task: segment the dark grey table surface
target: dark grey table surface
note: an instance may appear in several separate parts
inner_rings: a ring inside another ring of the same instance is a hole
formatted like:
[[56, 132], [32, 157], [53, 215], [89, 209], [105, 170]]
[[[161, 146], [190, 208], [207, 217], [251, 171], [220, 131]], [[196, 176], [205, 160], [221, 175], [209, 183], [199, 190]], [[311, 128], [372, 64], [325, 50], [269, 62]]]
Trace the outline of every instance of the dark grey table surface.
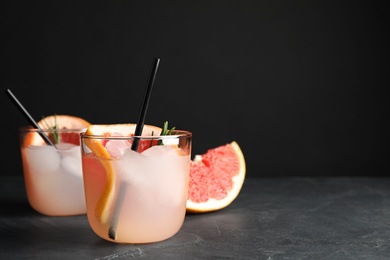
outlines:
[[220, 211], [204, 214], [187, 214], [184, 225], [177, 235], [163, 242], [137, 245], [111, 243], [97, 237], [90, 228], [85, 215], [72, 217], [48, 217], [40, 215], [31, 209], [27, 201], [22, 178], [2, 176], [0, 182], [0, 259], [262, 259], [266, 260], [289, 259], [390, 259], [390, 179], [382, 178], [291, 178], [271, 179], [247, 178], [239, 196], [231, 205]]

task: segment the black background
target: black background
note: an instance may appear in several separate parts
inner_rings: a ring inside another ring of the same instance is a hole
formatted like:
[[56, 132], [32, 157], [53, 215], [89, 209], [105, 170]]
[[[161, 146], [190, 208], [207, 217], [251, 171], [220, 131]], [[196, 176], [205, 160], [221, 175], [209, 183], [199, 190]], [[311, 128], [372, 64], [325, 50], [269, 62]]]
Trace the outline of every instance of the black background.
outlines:
[[93, 123], [115, 123], [136, 122], [153, 59], [157, 56], [161, 61], [146, 120], [147, 124], [161, 125], [167, 119], [172, 127], [193, 131], [193, 155], [203, 153], [208, 149], [236, 140], [243, 151], [247, 165], [247, 175], [263, 177], [302, 176], [383, 176], [389, 171], [388, 86], [388, 70], [389, 46], [386, 8], [377, 1], [258, 1], [231, 1], [112, 1], [100, 2], [68, 1], [2, 1], [1, 14], [2, 69], [1, 84], [4, 93], [0, 97], [2, 147], [1, 152], [2, 174], [22, 175], [17, 128], [28, 123], [5, 94], [7, 87], [13, 92], [36, 119], [56, 113], [80, 116]]

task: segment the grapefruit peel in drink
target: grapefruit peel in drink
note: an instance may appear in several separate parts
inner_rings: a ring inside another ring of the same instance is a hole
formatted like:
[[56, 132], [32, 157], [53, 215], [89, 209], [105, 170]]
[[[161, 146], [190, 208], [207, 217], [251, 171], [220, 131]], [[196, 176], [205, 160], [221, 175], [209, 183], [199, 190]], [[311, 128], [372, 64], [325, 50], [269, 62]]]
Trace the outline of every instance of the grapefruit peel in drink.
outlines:
[[[105, 146], [106, 143], [103, 142], [98, 139], [85, 138], [85, 144], [99, 160], [102, 164], [106, 172], [106, 180], [101, 194], [95, 207], [95, 217], [102, 223], [108, 223], [110, 216], [110, 208], [114, 199], [115, 192], [115, 178], [114, 169], [111, 160], [112, 158]], [[117, 136], [133, 136], [137, 124], [106, 124], [104, 125], [93, 125], [89, 126], [85, 133], [86, 136], [101, 136], [104, 141], [104, 137]], [[161, 128], [150, 125], [144, 125], [142, 136], [158, 136], [161, 131]], [[142, 149], [146, 149], [146, 146], [140, 145]]]
[[219, 210], [226, 207], [232, 203], [238, 195], [243, 185], [246, 173], [246, 166], [244, 156], [241, 149], [236, 141], [208, 150], [204, 155], [196, 155], [190, 164], [190, 173], [187, 204], [187, 212], [194, 213], [201, 213]]
[[[42, 118], [37, 124], [44, 130], [49, 129], [58, 129], [56, 130], [65, 129], [74, 130], [85, 129], [91, 125], [89, 122], [82, 118], [76, 116], [68, 115], [50, 115]], [[60, 142], [65, 142], [72, 143], [79, 146], [79, 135], [76, 133], [68, 133], [64, 132], [59, 135], [49, 135], [49, 139], [55, 144]], [[38, 146], [47, 144], [37, 132], [28, 132], [24, 139], [23, 146], [24, 147], [31, 145], [36, 145]]]

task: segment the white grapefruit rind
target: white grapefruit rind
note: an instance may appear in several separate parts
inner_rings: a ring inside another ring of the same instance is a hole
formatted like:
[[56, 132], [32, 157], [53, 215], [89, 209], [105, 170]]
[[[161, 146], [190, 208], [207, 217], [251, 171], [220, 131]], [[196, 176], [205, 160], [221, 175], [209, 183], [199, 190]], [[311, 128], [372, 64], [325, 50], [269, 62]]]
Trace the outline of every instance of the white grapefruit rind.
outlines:
[[[232, 178], [233, 182], [233, 186], [226, 197], [220, 200], [212, 198], [205, 202], [194, 202], [188, 199], [187, 202], [187, 212], [198, 213], [214, 211], [224, 208], [231, 204], [236, 198], [239, 194], [243, 185], [245, 179], [246, 171], [246, 165], [244, 156], [241, 149], [237, 143], [234, 141], [230, 143], [234, 149], [238, 157], [240, 165], [240, 169], [239, 173]], [[193, 161], [197, 161], [201, 160], [201, 155], [196, 155]]]

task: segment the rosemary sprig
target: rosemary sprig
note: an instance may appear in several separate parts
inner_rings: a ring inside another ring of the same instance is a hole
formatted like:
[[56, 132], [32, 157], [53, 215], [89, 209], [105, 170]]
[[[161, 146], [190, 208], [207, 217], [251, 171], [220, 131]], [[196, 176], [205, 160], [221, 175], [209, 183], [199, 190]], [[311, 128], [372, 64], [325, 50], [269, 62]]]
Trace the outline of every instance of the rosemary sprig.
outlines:
[[171, 129], [168, 129], [168, 121], [165, 121], [163, 127], [163, 128], [160, 135], [174, 135], [177, 133], [175, 132], [174, 131], [176, 127], [172, 127]]
[[54, 144], [58, 144], [60, 141], [60, 135], [56, 130], [58, 130], [59, 128], [57, 121], [56, 114], [54, 116], [55, 121], [55, 125], [54, 126], [50, 126], [44, 119], [46, 118], [43, 116], [42, 117], [43, 121], [45, 124], [47, 129], [51, 129], [55, 130], [53, 133], [49, 133], [49, 137], [51, 137], [54, 142]]
[[[174, 131], [176, 128], [177, 127], [172, 127], [170, 130], [168, 127], [168, 121], [165, 121], [163, 125], [163, 128], [160, 134], [160, 136], [167, 135], [174, 135], [177, 133]], [[158, 140], [157, 145], [162, 145], [162, 140]]]

